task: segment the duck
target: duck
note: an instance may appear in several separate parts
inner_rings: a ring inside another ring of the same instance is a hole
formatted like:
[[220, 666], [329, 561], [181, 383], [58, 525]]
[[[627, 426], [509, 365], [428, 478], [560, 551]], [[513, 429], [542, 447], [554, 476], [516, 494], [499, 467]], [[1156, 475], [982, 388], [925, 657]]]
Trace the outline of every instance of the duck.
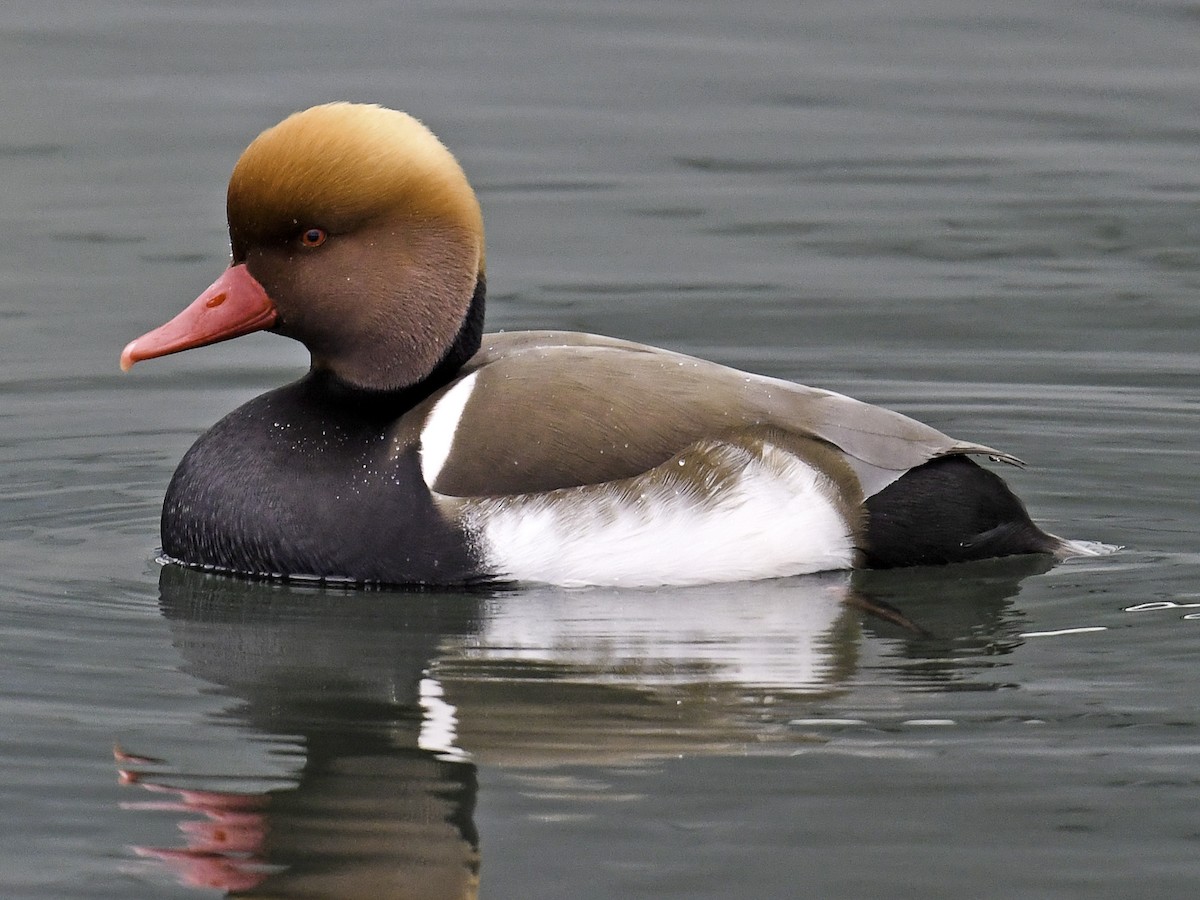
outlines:
[[231, 262], [215, 281], [175, 317], [124, 346], [120, 367], [264, 330], [296, 340], [309, 350], [311, 365], [301, 379], [247, 401], [200, 436], [185, 454], [166, 489], [161, 518], [162, 558], [185, 566], [244, 577], [433, 587], [519, 583], [644, 587], [744, 581], [843, 569], [938, 565], [1020, 554], [1078, 555], [1089, 548], [1042, 531], [1001, 477], [977, 459], [1023, 465], [1011, 454], [949, 436], [910, 417], [842, 395], [617, 338], [568, 331], [484, 332], [485, 250], [481, 206], [456, 156], [416, 117], [377, 105], [335, 102], [297, 112], [255, 137], [235, 164], [226, 193]]

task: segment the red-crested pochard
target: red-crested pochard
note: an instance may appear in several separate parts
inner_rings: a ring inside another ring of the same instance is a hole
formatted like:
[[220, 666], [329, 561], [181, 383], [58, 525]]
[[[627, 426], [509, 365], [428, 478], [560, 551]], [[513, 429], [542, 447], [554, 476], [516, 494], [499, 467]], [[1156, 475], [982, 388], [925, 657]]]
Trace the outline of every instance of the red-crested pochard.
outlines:
[[163, 554], [185, 565], [253, 576], [309, 577], [389, 584], [457, 584], [496, 581], [621, 585], [685, 584], [773, 577], [842, 568], [935, 564], [1025, 553], [1069, 555], [1092, 549], [1040, 531], [1001, 479], [969, 458], [977, 454], [1017, 463], [1013, 457], [980, 444], [956, 440], [911, 418], [834, 393], [746, 373], [665, 350], [605, 337], [561, 331], [484, 334], [484, 229], [478, 202], [457, 160], [423, 124], [403, 113], [369, 105], [332, 103], [293, 115], [255, 138], [235, 166], [226, 196], [232, 255], [231, 266], [179, 316], [125, 346], [121, 366], [265, 329], [302, 341], [311, 353], [311, 369], [302, 379], [252, 400], [217, 423], [186, 453], [167, 490], [162, 517]]

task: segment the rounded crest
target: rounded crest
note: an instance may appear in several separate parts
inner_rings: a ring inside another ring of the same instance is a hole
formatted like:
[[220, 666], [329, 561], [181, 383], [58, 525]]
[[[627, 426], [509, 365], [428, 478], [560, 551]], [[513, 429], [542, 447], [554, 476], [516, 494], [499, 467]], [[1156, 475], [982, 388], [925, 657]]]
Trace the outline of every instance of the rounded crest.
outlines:
[[297, 228], [319, 227], [336, 233], [397, 216], [407, 217], [427, 228], [444, 227], [474, 234], [479, 246], [479, 269], [483, 269], [483, 225], [479, 204], [458, 161], [430, 130], [411, 115], [379, 106], [339, 102], [317, 106], [294, 114], [260, 134], [247, 148], [234, 168], [228, 188], [227, 209], [235, 261], [248, 246], [294, 234]]

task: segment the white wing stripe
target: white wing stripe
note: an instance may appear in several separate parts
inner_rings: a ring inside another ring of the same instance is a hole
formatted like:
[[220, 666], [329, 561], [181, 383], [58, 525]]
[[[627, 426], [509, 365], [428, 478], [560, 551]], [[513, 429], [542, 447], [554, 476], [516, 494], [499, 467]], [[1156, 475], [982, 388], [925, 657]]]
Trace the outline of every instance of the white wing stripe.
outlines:
[[476, 373], [472, 373], [455, 385], [438, 401], [430, 412], [421, 431], [420, 442], [421, 470], [426, 485], [432, 488], [445, 464], [453, 447], [454, 439], [466, 405], [475, 386]]

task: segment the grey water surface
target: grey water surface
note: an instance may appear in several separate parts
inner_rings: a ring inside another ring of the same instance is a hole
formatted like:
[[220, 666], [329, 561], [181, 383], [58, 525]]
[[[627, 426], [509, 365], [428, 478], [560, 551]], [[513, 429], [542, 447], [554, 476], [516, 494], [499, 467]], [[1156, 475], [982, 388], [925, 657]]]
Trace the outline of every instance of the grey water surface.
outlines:
[[[685, 898], [1185, 897], [1200, 887], [1200, 510], [1197, 505], [1200, 239], [1200, 6], [1181, 0], [1105, 2], [662, 0], [369, 3], [8, 0], [0, 9], [0, 893], [12, 898], [288, 897]], [[158, 506], [174, 465], [193, 439], [228, 409], [304, 371], [301, 348], [265, 334], [117, 371], [119, 348], [190, 301], [225, 265], [224, 180], [245, 143], [288, 112], [331, 98], [376, 101], [416, 113], [455, 150], [479, 190], [487, 221], [491, 328], [578, 328], [653, 343], [877, 401], [1030, 462], [1004, 474], [1050, 531], [1125, 546], [1119, 554], [1050, 567], [1039, 559], [659, 591], [529, 589], [415, 594], [242, 583], [156, 564]], [[924, 633], [864, 613], [863, 598], [896, 606]]]

